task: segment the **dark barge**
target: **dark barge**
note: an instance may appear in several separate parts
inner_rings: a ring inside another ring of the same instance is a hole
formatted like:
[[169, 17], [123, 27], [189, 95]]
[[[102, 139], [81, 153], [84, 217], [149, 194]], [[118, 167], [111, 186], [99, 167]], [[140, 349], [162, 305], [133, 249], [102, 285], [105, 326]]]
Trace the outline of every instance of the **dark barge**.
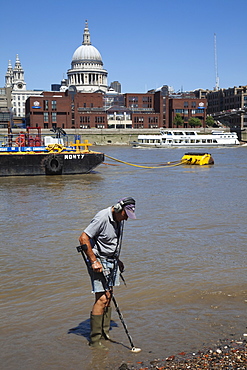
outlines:
[[[84, 143], [81, 143], [78, 139], [76, 143], [66, 147], [60, 144], [54, 144], [46, 146], [40, 146], [28, 147], [24, 146], [10, 147], [0, 147], [0, 177], [11, 176], [26, 176], [49, 175], [60, 175], [83, 174], [89, 173], [104, 161], [104, 154], [99, 152], [90, 151], [88, 147], [90, 145], [86, 139]], [[80, 148], [84, 146], [84, 151]]]

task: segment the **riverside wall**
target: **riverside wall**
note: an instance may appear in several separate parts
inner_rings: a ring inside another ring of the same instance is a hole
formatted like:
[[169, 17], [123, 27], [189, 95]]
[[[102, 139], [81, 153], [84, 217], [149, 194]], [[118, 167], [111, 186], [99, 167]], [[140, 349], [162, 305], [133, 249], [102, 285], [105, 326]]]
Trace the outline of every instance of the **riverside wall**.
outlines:
[[[87, 139], [91, 144], [96, 145], [130, 145], [133, 141], [137, 141], [138, 135], [141, 134], [159, 134], [160, 129], [66, 129], [67, 137], [66, 137], [68, 142], [65, 142], [66, 145], [75, 140], [75, 135], [80, 135], [80, 139], [83, 143]], [[188, 129], [188, 131], [193, 130], [199, 133], [210, 133], [212, 130], [212, 128], [208, 128], [204, 129]], [[4, 139], [7, 134], [7, 129], [0, 129], [0, 146]], [[48, 129], [42, 129], [42, 137], [47, 136], [54, 136], [54, 132], [52, 132]], [[25, 129], [12, 129], [12, 135], [18, 135], [21, 131], [25, 132]], [[247, 142], [247, 133], [243, 132], [242, 135], [242, 140]], [[36, 131], [32, 130], [30, 134], [34, 136], [36, 135]], [[229, 131], [229, 129], [224, 128], [223, 131]]]
[[[130, 129], [66, 129], [66, 136], [64, 139], [66, 145], [71, 142], [75, 142], [75, 136], [79, 135], [81, 141], [88, 140], [90, 144], [97, 145], [130, 145], [130, 143], [137, 140], [139, 134], [143, 133], [144, 134], [148, 133], [151, 134], [159, 134], [159, 129], [140, 130]], [[0, 147], [5, 138], [8, 133], [7, 129], [0, 129]], [[48, 129], [42, 129], [42, 138], [45, 136], [50, 136], [55, 137], [55, 134]], [[16, 138], [20, 132], [26, 132], [26, 129], [12, 129], [13, 138]], [[34, 130], [30, 131], [30, 135], [34, 136], [38, 133]]]

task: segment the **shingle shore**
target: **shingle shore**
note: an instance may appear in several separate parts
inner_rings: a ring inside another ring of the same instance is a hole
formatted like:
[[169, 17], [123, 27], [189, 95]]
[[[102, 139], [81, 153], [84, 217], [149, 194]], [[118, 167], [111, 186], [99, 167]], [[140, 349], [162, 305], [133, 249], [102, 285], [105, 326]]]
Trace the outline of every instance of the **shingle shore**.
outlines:
[[209, 348], [204, 350], [192, 353], [188, 353], [182, 352], [176, 355], [172, 355], [164, 359], [155, 359], [151, 361], [141, 361], [137, 363], [122, 363], [118, 370], [146, 370], [150, 369], [165, 370], [179, 370], [188, 369], [192, 370], [196, 369], [205, 370], [247, 370], [247, 346], [245, 338], [239, 340], [220, 340], [213, 348]]

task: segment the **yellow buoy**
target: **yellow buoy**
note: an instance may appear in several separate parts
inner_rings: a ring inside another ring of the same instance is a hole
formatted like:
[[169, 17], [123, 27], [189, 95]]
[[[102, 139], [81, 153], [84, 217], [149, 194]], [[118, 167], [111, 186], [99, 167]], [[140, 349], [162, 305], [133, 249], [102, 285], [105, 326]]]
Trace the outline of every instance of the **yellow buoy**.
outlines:
[[182, 158], [182, 162], [183, 160], [184, 164], [193, 165], [210, 165], [214, 164], [214, 161], [211, 155], [212, 154], [204, 153], [185, 153], [185, 154]]

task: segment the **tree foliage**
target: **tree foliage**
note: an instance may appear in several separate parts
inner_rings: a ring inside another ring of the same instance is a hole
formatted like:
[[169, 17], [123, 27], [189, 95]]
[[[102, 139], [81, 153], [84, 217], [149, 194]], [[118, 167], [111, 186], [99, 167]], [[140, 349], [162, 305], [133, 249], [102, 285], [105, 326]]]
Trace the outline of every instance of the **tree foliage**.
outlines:
[[184, 122], [183, 118], [182, 117], [178, 112], [174, 118], [173, 124], [177, 126], [177, 127], [179, 126], [183, 126]]
[[213, 127], [215, 125], [215, 121], [214, 121], [213, 117], [208, 115], [206, 118], [206, 125], [210, 127]]
[[199, 118], [191, 117], [188, 122], [188, 123], [191, 127], [195, 127], [200, 126], [198, 127], [202, 126], [201, 120]]

